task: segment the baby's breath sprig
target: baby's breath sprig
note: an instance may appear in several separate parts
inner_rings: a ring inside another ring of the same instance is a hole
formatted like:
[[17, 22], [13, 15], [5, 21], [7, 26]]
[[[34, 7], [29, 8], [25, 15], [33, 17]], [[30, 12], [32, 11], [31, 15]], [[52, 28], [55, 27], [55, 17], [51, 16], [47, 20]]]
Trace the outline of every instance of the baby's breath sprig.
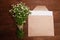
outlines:
[[[14, 18], [17, 25], [24, 25], [22, 24], [26, 23], [26, 19], [27, 19], [29, 14], [31, 13], [29, 9], [25, 4], [21, 2], [22, 3], [14, 4], [10, 5], [12, 6], [12, 9], [8, 11], [10, 12], [10, 13]], [[18, 28], [17, 33], [18, 37], [20, 38], [24, 37], [23, 36], [24, 31], [23, 33], [23, 27], [22, 30]], [[19, 32], [19, 30], [20, 30], [20, 31]]]

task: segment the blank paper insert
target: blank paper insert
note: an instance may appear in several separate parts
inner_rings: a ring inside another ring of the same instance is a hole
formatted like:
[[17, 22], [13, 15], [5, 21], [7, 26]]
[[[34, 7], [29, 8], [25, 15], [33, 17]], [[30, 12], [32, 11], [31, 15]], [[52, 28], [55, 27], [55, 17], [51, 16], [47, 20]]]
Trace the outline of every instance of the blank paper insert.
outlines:
[[28, 35], [29, 37], [36, 36], [54, 36], [54, 26], [53, 15], [53, 11], [41, 11], [33, 10], [35, 11], [31, 11], [31, 13], [28, 18]]

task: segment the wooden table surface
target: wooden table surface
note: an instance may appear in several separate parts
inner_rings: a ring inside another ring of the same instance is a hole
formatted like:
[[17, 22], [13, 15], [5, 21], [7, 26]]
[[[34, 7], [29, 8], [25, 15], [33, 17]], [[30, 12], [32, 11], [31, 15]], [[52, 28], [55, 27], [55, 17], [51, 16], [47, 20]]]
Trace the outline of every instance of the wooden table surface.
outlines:
[[14, 3], [16, 4], [17, 3], [20, 1], [25, 2], [27, 6], [29, 6], [31, 10], [34, 9], [35, 6], [38, 5], [46, 5], [48, 9], [49, 10], [53, 10], [54, 14], [54, 26], [55, 36], [53, 37], [45, 37], [47, 36], [43, 37], [28, 37], [27, 34], [28, 34], [27, 31], [28, 33], [27, 27], [28, 29], [28, 24], [26, 23], [24, 27], [25, 35], [24, 39], [22, 40], [60, 40], [60, 7], [59, 3], [60, 5], [60, 0], [38, 0], [34, 1], [36, 0], [30, 1], [32, 0], [25, 0], [27, 1], [23, 0], [0, 0], [0, 40], [19, 40], [16, 36], [16, 29], [17, 29], [14, 21], [12, 17], [9, 13], [9, 9], [11, 9], [11, 6], [10, 5]]

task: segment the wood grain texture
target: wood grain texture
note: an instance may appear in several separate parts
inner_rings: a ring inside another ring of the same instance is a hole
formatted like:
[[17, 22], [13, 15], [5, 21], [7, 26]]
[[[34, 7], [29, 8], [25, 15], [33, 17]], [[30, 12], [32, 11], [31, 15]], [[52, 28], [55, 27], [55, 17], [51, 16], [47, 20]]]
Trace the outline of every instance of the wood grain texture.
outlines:
[[15, 0], [0, 0], [0, 40], [18, 40], [16, 36], [16, 30], [17, 28], [14, 21], [12, 17], [9, 13], [9, 9], [11, 9], [11, 4], [16, 3], [18, 2]]
[[[27, 6], [30, 7], [31, 10], [33, 10], [35, 8], [35, 6], [37, 6], [37, 5], [46, 5], [49, 10], [52, 10], [54, 12], [54, 23], [55, 25], [54, 25], [55, 36], [54, 37], [46, 37], [46, 36], [45, 37], [29, 37], [27, 35], [28, 34], [28, 31], [27, 28], [28, 28], [28, 22], [24, 25], [25, 36], [23, 40], [60, 40], [60, 5], [59, 4], [60, 4], [60, 0], [0, 0], [0, 40], [18, 40], [16, 36], [16, 25], [15, 25], [15, 21], [13, 20], [12, 16], [9, 14], [9, 9], [11, 9], [11, 6], [10, 5], [13, 4], [13, 3], [16, 4], [16, 3], [19, 3], [21, 1], [25, 3], [26, 3]], [[27, 20], [28, 21], [28, 20]]]

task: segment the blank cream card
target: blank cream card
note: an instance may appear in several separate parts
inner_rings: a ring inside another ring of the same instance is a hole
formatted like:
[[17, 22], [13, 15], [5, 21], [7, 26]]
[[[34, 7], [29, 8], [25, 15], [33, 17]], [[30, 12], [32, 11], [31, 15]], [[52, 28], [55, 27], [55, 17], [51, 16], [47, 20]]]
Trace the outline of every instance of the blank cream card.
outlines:
[[29, 37], [36, 36], [54, 36], [54, 25], [53, 16], [53, 12], [51, 11], [31, 11], [31, 13], [28, 18], [28, 35]]

